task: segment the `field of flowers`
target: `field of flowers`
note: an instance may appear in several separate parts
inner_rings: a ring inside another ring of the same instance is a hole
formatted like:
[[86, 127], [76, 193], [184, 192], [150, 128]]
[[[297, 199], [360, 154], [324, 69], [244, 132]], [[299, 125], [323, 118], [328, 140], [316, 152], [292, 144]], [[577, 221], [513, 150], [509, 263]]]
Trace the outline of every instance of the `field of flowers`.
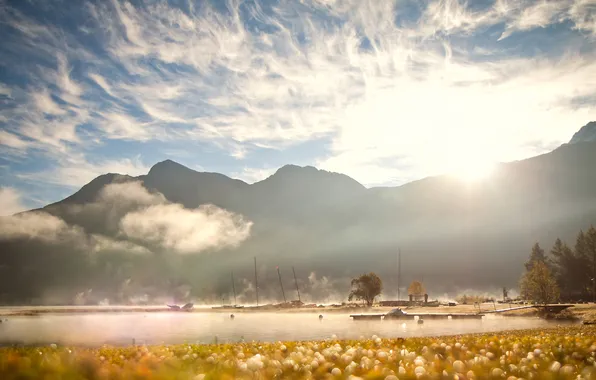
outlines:
[[596, 327], [592, 326], [555, 327], [547, 330], [530, 330], [429, 338], [383, 339], [374, 336], [370, 339], [344, 341], [336, 340], [297, 342], [223, 344], [219, 345], [173, 345], [87, 348], [57, 346], [0, 348], [0, 379], [236, 379], [309, 379], [443, 379], [596, 379]]

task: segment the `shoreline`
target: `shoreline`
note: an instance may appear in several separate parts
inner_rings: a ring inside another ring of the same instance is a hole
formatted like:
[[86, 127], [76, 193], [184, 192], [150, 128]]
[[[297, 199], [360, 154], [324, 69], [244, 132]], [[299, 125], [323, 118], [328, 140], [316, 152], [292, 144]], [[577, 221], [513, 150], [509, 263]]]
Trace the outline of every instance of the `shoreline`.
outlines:
[[0, 316], [11, 316], [36, 314], [58, 314], [67, 313], [72, 314], [83, 313], [151, 313], [155, 312], [176, 313], [184, 312], [187, 313], [227, 313], [231, 312], [238, 313], [273, 312], [283, 312], [292, 313], [297, 312], [306, 313], [329, 312], [348, 312], [356, 310], [369, 312], [391, 310], [391, 307], [356, 307], [334, 306], [310, 307], [297, 307], [255, 306], [233, 307], [209, 306], [196, 306], [189, 310], [174, 310], [165, 305], [130, 306], [126, 305], [115, 305], [113, 306], [0, 306]]
[[[164, 305], [137, 306], [116, 305], [112, 306], [0, 306], [0, 317], [31, 316], [37, 316], [47, 314], [78, 314], [101, 313], [227, 313], [235, 314], [248, 313], [302, 313], [323, 314], [327, 313], [348, 314], [387, 313], [395, 307], [382, 307], [378, 306], [366, 307], [356, 305], [304, 307], [281, 307], [274, 305], [237, 307], [205, 306], [197, 306], [190, 310], [173, 310]], [[505, 304], [496, 306], [492, 304], [481, 304], [479, 309], [472, 305], [442, 306], [425, 307], [421, 306], [408, 307], [402, 308], [409, 313], [422, 313], [426, 312], [441, 313], [490, 313], [496, 310], [506, 309]], [[579, 319], [593, 324], [596, 320], [596, 304], [574, 304], [563, 317]], [[537, 317], [541, 316], [537, 309], [524, 309], [499, 313], [506, 317]]]

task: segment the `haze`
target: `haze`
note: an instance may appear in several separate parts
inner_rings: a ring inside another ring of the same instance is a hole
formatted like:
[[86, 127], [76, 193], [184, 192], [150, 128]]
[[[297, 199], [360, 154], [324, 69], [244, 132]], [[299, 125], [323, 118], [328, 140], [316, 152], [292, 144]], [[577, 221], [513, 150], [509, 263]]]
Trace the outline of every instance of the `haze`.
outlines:
[[256, 256], [263, 298], [280, 301], [275, 266], [281, 266], [286, 288], [292, 288], [292, 266], [308, 302], [342, 301], [346, 298], [351, 278], [361, 272], [376, 271], [386, 283], [386, 298], [396, 294], [397, 251], [403, 251], [403, 283], [423, 278], [433, 298], [448, 297], [467, 291], [495, 294], [503, 287], [516, 287], [527, 255], [535, 241], [549, 248], [558, 237], [571, 242], [578, 231], [596, 223], [596, 37], [596, 10], [593, 0], [545, 1], [496, 0], [362, 1], [356, 0], [254, 1], [109, 1], [76, 2], [0, 1], [0, 213], [0, 303], [70, 303], [82, 297], [87, 303], [120, 303], [177, 300], [217, 303], [231, 295], [230, 273], [235, 271], [241, 302], [253, 302], [255, 291], [253, 260]]

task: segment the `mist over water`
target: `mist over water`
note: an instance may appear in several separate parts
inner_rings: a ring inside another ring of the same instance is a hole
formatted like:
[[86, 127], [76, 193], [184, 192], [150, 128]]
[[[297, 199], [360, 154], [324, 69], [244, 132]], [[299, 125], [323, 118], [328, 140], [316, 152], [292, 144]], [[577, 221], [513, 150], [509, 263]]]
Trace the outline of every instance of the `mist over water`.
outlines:
[[385, 338], [446, 335], [544, 327], [555, 323], [536, 318], [517, 318], [489, 315], [480, 320], [427, 320], [421, 325], [414, 321], [353, 321], [347, 313], [326, 313], [321, 321], [316, 313], [246, 313], [238, 312], [230, 319], [230, 313], [131, 313], [47, 314], [34, 317], [25, 316], [10, 317], [8, 321], [0, 326], [0, 345], [15, 344], [56, 344], [89, 346], [110, 345], [129, 345], [134, 341], [139, 344], [214, 343], [227, 343], [245, 341], [325, 340], [330, 338], [349, 339], [370, 338], [373, 334]]

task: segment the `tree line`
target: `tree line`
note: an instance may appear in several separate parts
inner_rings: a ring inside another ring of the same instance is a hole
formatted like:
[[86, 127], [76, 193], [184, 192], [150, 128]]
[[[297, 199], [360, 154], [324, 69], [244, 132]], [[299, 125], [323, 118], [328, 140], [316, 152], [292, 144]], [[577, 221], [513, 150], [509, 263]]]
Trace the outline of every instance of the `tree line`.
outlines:
[[[572, 248], [558, 237], [548, 255], [538, 242], [533, 245], [529, 258], [525, 263], [525, 272], [520, 281], [520, 291], [522, 298], [544, 304], [560, 301], [569, 302], [596, 301], [596, 229], [593, 225], [585, 232], [581, 229], [576, 238], [575, 244]], [[380, 295], [383, 287], [381, 279], [372, 272], [353, 279], [351, 283], [352, 289], [348, 298], [349, 302], [354, 299], [364, 301], [368, 306], [372, 305], [376, 297]], [[507, 289], [503, 287], [503, 296], [506, 300], [508, 296]]]
[[546, 303], [560, 301], [568, 302], [591, 301], [596, 301], [596, 229], [592, 225], [586, 232], [580, 231], [576, 238], [575, 244], [572, 248], [558, 237], [548, 255], [538, 243], [534, 244], [529, 258], [525, 265], [526, 270], [520, 282], [521, 293], [522, 297], [540, 303]]

